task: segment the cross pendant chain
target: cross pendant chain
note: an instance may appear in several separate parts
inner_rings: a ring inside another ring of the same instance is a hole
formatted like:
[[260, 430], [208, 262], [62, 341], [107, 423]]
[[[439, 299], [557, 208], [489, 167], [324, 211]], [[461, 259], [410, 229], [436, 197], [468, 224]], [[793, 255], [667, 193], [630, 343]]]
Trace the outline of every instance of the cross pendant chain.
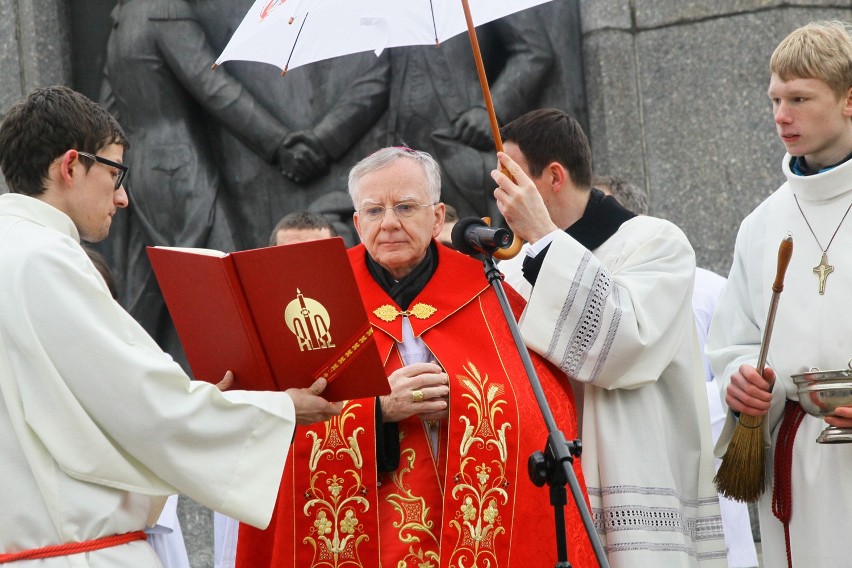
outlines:
[[828, 242], [827, 246], [823, 248], [812, 227], [800, 205], [797, 196], [794, 194], [793, 196], [798, 209], [818, 246], [822, 251], [821, 261], [817, 266], [813, 268], [813, 272], [818, 276], [819, 282], [819, 294], [824, 296], [826, 283], [829, 274], [834, 272], [834, 266], [828, 264], [827, 255], [827, 251], [830, 247], [849, 213], [852, 208], [852, 203], [850, 203]]
[[827, 257], [827, 252], [823, 251], [820, 263], [819, 265], [813, 268], [813, 272], [818, 275], [819, 283], [819, 294], [824, 295], [826, 283], [829, 274], [834, 271], [834, 266], [828, 264]]

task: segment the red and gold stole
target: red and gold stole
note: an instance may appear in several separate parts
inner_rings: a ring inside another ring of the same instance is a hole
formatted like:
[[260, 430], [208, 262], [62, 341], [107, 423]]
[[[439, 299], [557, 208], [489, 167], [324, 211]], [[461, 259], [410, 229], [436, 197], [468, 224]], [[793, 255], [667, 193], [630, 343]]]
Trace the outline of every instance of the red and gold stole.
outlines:
[[340, 415], [326, 423], [298, 428], [288, 456], [280, 491], [270, 526], [264, 532], [245, 524], [240, 524], [236, 566], [243, 568], [272, 567], [302, 568], [307, 567], [379, 566], [378, 506], [375, 437], [375, 415], [374, 400], [348, 401]]
[[[421, 338], [450, 377], [450, 419], [429, 425], [415, 416], [399, 423], [401, 462], [395, 473], [376, 475], [374, 400], [349, 401], [341, 416], [325, 424], [297, 429], [271, 526], [264, 532], [241, 524], [237, 564], [240, 568], [273, 567], [343, 567], [428, 568], [488, 566], [492, 568], [556, 563], [554, 526], [547, 488], [535, 487], [525, 473], [528, 455], [544, 448], [547, 432], [495, 295], [488, 291], [481, 264], [439, 246], [439, 269], [408, 310], [414, 336]], [[350, 250], [353, 267], [388, 374], [403, 365], [395, 344], [402, 341], [402, 318], [396, 305], [370, 276], [363, 259], [364, 249], [360, 246]], [[539, 359], [534, 361], [565, 435], [576, 437], [576, 417], [570, 388]], [[593, 554], [575, 509], [566, 511], [570, 559], [574, 567], [592, 566]], [[433, 458], [431, 429], [437, 429], [438, 448]], [[584, 489], [579, 461], [574, 468]]]
[[[406, 311], [415, 337], [420, 337], [450, 377], [450, 416], [440, 426], [438, 459], [434, 461], [429, 443], [429, 425], [414, 417], [400, 423], [401, 463], [396, 473], [380, 476], [381, 567], [403, 568], [543, 565], [557, 562], [554, 524], [548, 489], [536, 487], [527, 476], [526, 462], [529, 455], [544, 448], [548, 434], [497, 298], [485, 279], [482, 264], [439, 245], [439, 269]], [[357, 282], [373, 326], [380, 353], [388, 353], [387, 374], [402, 365], [394, 345], [402, 340], [402, 319], [391, 312], [400, 310], [365, 269], [363, 246], [349, 250]], [[562, 430], [570, 440], [578, 435], [573, 395], [565, 377], [534, 354], [534, 365]], [[571, 503], [566, 509], [569, 555], [573, 566], [596, 566], [593, 552], [582, 525], [577, 508]], [[522, 300], [512, 291], [508, 291], [514, 310], [520, 310]], [[579, 459], [573, 468], [585, 493]]]

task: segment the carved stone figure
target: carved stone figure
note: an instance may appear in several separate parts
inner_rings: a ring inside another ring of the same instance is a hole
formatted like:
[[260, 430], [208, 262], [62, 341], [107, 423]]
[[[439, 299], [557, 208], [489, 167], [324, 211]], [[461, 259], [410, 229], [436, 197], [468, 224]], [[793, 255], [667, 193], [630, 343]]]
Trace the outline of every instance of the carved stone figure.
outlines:
[[125, 156], [130, 169], [126, 184], [132, 203], [113, 242], [112, 258], [123, 282], [122, 302], [130, 312], [166, 348], [179, 350], [179, 345], [166, 339], [172, 327], [145, 252], [146, 245], [161, 245], [231, 249], [235, 246], [231, 226], [220, 205], [221, 179], [208, 137], [206, 117], [212, 117], [252, 147], [255, 154], [270, 162], [286, 151], [281, 146], [288, 131], [227, 73], [209, 71], [214, 56], [190, 4], [183, 0], [121, 0], [112, 12], [113, 27], [108, 43], [103, 100], [121, 122], [133, 146]]
[[[236, 250], [263, 246], [274, 222], [289, 211], [307, 209], [336, 215], [346, 224], [350, 211], [327, 210], [330, 197], [345, 190], [347, 170], [359, 159], [387, 143], [404, 144], [431, 152], [443, 165], [444, 200], [465, 215], [495, 215], [489, 171], [494, 167], [494, 149], [469, 40], [464, 33], [436, 46], [394, 48], [380, 57], [367, 53], [318, 62], [289, 71], [283, 79], [272, 65], [232, 61], [212, 71], [210, 67], [250, 8], [253, 0], [121, 0], [113, 13], [114, 24], [107, 52], [107, 98], [134, 143], [128, 155], [132, 173], [128, 182], [132, 203], [126, 223], [119, 223], [112, 259], [124, 283], [122, 301], [156, 338], [170, 329], [144, 250], [149, 243]], [[575, 2], [548, 3], [477, 28], [500, 124], [536, 106], [545, 105], [583, 111], [578, 9]]]
[[[238, 61], [225, 63], [220, 69], [226, 69], [272, 113], [291, 133], [286, 142], [298, 152], [310, 152], [308, 145], [325, 160], [318, 172], [298, 164], [283, 177], [277, 168], [260, 159], [252, 149], [224, 128], [213, 127], [215, 149], [222, 158], [219, 164], [225, 182], [227, 204], [238, 228], [236, 238], [238, 248], [249, 248], [263, 245], [276, 221], [290, 211], [302, 209], [319, 210], [313, 204], [332, 191], [346, 191], [347, 172], [357, 160], [381, 146], [384, 135], [383, 116], [387, 108], [390, 66], [386, 54], [378, 58], [372, 53], [363, 53], [315, 63], [289, 71], [283, 78], [272, 65]], [[252, 0], [195, 0], [194, 4], [200, 21], [217, 53], [223, 49], [252, 4]]]
[[[496, 209], [492, 195], [494, 184], [489, 175], [496, 163], [493, 139], [469, 38], [467, 33], [454, 37], [437, 46], [393, 48], [389, 127], [392, 144], [404, 143], [414, 148], [432, 153], [443, 167], [442, 200], [455, 206], [460, 215], [495, 215]], [[477, 35], [499, 125], [503, 124], [536, 107], [548, 85], [548, 77], [554, 67], [554, 50], [537, 8], [522, 11], [477, 28]]]

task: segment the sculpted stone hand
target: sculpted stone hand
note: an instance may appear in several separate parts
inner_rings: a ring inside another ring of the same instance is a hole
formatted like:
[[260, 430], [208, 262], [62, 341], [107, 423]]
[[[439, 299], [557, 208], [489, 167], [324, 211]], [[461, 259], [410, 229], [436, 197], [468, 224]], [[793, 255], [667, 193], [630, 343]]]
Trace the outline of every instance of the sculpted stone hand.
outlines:
[[417, 363], [400, 368], [387, 377], [391, 387], [391, 394], [380, 397], [383, 422], [398, 422], [414, 415], [418, 415], [425, 420], [436, 420], [448, 418], [448, 399], [449, 393], [448, 376], [439, 365], [431, 363]]
[[298, 184], [305, 184], [327, 173], [332, 161], [331, 157], [321, 144], [318, 139], [311, 131], [305, 130], [292, 132], [286, 136], [276, 152], [276, 162], [282, 174]]
[[480, 150], [486, 151], [495, 149], [488, 114], [485, 108], [481, 107], [474, 107], [469, 109], [459, 116], [453, 124], [453, 137], [465, 144]]
[[285, 391], [291, 398], [295, 408], [297, 425], [307, 425], [319, 422], [324, 422], [341, 413], [343, 402], [332, 403], [320, 396], [327, 384], [326, 379], [318, 379], [308, 388], [298, 389], [292, 388]]

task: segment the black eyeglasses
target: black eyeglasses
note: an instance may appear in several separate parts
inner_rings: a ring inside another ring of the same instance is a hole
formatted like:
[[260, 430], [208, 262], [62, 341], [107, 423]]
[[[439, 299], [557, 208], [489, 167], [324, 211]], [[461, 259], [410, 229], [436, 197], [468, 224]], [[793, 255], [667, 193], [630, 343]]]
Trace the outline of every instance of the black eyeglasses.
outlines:
[[115, 178], [115, 182], [114, 189], [117, 190], [121, 187], [129, 169], [127, 165], [120, 163], [89, 153], [78, 151], [78, 154], [93, 160], [98, 163], [114, 168], [119, 171], [114, 172]]

